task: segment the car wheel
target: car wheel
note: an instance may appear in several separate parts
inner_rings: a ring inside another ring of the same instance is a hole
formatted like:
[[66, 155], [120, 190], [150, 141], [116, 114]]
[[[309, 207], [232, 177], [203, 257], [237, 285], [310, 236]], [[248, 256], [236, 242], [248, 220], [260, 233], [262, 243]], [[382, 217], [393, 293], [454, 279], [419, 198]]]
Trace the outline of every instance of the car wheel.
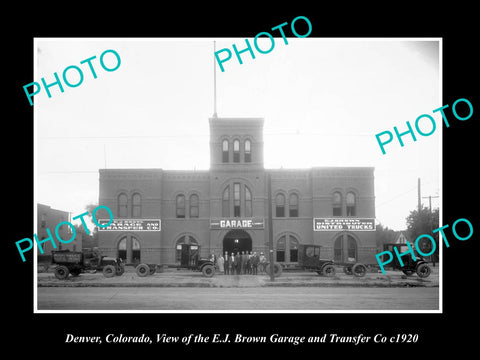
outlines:
[[145, 277], [150, 273], [150, 269], [148, 265], [144, 264], [139, 264], [136, 268], [136, 272], [139, 277]]
[[68, 278], [69, 273], [70, 273], [68, 268], [66, 266], [60, 265], [61, 266], [57, 266], [54, 271], [55, 277], [60, 280], [63, 280]]
[[116, 272], [115, 266], [111, 265], [106, 265], [102, 270], [104, 277], [109, 278], [115, 276]]
[[214, 273], [215, 273], [215, 269], [213, 265], [204, 265], [201, 270], [203, 275], [206, 277], [213, 277]]
[[[283, 270], [282, 266], [278, 263], [273, 263], [273, 275], [274, 277], [278, 277], [282, 274]], [[270, 264], [267, 264], [266, 269], [266, 273], [270, 275], [270, 274], [272, 267]]]
[[359, 277], [364, 277], [366, 274], [367, 270], [366, 266], [360, 263], [356, 263], [352, 268], [352, 272], [354, 276]]
[[418, 276], [422, 278], [425, 278], [429, 276], [431, 272], [431, 270], [429, 266], [425, 263], [421, 263], [423, 264], [418, 265], [416, 271]]
[[334, 266], [330, 264], [323, 266], [322, 271], [323, 275], [329, 277], [335, 276], [336, 271]]

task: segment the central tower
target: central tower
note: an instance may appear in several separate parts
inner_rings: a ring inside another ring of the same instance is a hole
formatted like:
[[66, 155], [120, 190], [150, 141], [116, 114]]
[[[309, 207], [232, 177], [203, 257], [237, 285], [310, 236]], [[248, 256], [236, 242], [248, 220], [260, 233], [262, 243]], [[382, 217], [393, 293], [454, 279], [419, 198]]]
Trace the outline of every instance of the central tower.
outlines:
[[210, 168], [213, 170], [224, 170], [241, 171], [258, 170], [264, 168], [263, 154], [264, 152], [263, 132], [264, 118], [218, 118], [214, 117], [209, 119], [210, 131]]

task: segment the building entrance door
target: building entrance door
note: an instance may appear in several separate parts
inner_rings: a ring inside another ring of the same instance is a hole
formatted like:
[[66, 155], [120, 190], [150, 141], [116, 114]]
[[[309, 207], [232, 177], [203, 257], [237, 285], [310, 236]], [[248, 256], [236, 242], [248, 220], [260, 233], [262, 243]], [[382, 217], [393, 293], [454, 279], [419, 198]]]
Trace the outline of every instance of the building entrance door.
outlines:
[[223, 253], [228, 252], [229, 256], [233, 253], [241, 252], [245, 251], [249, 252], [252, 251], [252, 240], [249, 234], [245, 230], [235, 229], [237, 230], [232, 230], [227, 233], [224, 238], [223, 243]]

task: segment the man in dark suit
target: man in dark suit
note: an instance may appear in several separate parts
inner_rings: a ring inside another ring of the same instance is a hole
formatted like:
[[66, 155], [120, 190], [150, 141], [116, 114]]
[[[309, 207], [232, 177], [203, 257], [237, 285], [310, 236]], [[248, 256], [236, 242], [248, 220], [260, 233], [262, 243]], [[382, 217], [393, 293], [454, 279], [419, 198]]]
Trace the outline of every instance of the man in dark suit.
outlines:
[[229, 274], [230, 269], [229, 262], [229, 258], [228, 253], [229, 252], [225, 251], [224, 258], [224, 272], [225, 270], [224, 274], [227, 275]]
[[248, 255], [246, 251], [243, 251], [242, 256], [242, 274], [246, 274], [247, 273], [247, 269]]
[[236, 270], [237, 275], [239, 275], [241, 271], [241, 262], [242, 258], [240, 254], [240, 252], [237, 252], [234, 259], [234, 266]]
[[252, 269], [252, 273], [253, 275], [257, 275], [258, 273], [259, 257], [256, 252], [254, 252], [251, 258]]

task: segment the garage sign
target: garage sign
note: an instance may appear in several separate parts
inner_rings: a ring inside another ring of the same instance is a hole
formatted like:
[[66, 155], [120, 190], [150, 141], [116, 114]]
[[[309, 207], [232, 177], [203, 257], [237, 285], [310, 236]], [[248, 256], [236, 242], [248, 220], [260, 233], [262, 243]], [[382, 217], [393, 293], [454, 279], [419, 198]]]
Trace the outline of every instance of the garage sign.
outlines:
[[264, 219], [262, 218], [218, 218], [216, 219], [210, 219], [210, 228], [213, 229], [264, 229]]

